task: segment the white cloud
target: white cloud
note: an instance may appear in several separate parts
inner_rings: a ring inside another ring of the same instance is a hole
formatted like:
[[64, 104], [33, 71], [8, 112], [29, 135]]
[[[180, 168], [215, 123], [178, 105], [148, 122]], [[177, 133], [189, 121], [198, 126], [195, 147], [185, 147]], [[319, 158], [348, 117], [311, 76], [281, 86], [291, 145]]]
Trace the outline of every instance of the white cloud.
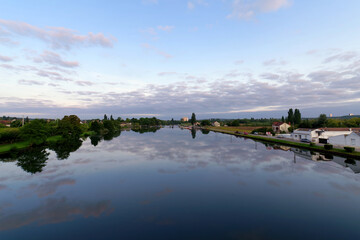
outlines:
[[174, 26], [170, 26], [166, 25], [167, 26], [159, 26], [157, 27], [158, 29], [163, 31], [168, 32], [172, 31], [175, 27]]
[[48, 27], [42, 28], [23, 22], [0, 19], [0, 26], [6, 29], [9, 36], [14, 35], [20, 35], [20, 36], [36, 38], [50, 44], [52, 48], [57, 49], [64, 49], [68, 50], [75, 46], [91, 46], [112, 47], [117, 40], [116, 38], [112, 37], [107, 37], [102, 33], [94, 33], [90, 32], [85, 35], [78, 34], [75, 30], [69, 29], [62, 27]]
[[228, 18], [247, 19], [249, 19], [255, 16], [260, 13], [264, 13], [276, 11], [280, 9], [288, 6], [291, 4], [289, 0], [235, 0], [232, 2], [232, 6], [233, 10], [232, 13], [228, 15]]
[[143, 49], [144, 48], [152, 51], [159, 55], [160, 55], [168, 59], [173, 57], [173, 56], [163, 51], [162, 51], [155, 47], [146, 43], [142, 44]]
[[41, 57], [35, 58], [34, 62], [45, 62], [52, 65], [64, 67], [69, 68], [79, 67], [79, 63], [75, 61], [67, 61], [63, 60], [59, 54], [49, 51], [45, 51], [39, 56]]
[[0, 55], [0, 61], [7, 62], [9, 62], [13, 60], [13, 58], [6, 56]]

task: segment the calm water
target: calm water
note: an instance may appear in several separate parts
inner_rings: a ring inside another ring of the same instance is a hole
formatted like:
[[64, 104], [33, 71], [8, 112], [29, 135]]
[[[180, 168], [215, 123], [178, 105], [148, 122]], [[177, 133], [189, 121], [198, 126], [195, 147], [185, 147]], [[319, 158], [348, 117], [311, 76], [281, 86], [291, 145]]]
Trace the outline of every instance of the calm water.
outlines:
[[3, 159], [0, 163], [0, 239], [208, 239], [360, 239], [360, 186], [359, 161], [323, 155], [283, 147], [269, 146], [250, 140], [217, 133], [192, 133], [187, 130], [165, 128], [158, 131], [140, 134], [132, 131], [122, 132], [120, 136], [106, 141], [94, 138], [78, 143], [52, 147], [53, 150], [34, 149], [13, 159]]

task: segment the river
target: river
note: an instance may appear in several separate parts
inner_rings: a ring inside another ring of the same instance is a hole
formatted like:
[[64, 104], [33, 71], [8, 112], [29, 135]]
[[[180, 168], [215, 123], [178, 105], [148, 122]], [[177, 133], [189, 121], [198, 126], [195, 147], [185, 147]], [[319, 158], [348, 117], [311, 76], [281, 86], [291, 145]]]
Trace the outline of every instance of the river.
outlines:
[[209, 239], [360, 239], [360, 174], [360, 165], [358, 161], [281, 146], [268, 145], [248, 139], [212, 132], [192, 132], [174, 127], [147, 132], [124, 131], [118, 136], [101, 139], [94, 138], [48, 149], [29, 149], [24, 154], [0, 159], [0, 239]]

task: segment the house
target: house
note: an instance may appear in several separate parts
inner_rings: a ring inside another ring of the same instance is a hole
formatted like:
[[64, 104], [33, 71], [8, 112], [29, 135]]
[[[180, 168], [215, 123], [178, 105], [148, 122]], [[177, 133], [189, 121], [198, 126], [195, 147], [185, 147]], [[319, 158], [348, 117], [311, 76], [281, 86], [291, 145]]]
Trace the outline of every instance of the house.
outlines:
[[329, 138], [332, 137], [342, 135], [347, 135], [351, 133], [352, 133], [352, 129], [348, 128], [327, 128], [309, 129], [299, 128], [301, 129], [296, 129], [292, 134], [292, 138], [295, 140], [307, 139], [313, 142], [318, 143], [324, 143], [324, 144], [328, 143]]
[[360, 147], [360, 133], [358, 132], [352, 132], [348, 134], [339, 135], [335, 136], [330, 136], [328, 140], [329, 143], [334, 145], [351, 146], [356, 147]]
[[220, 123], [216, 121], [212, 124], [214, 127], [220, 127]]
[[189, 121], [188, 117], [184, 117], [180, 119], [182, 120], [180, 121], [184, 122], [188, 122]]
[[272, 124], [272, 128], [275, 133], [285, 132], [287, 133], [290, 131], [288, 130], [291, 126], [292, 125], [282, 122], [275, 122]]

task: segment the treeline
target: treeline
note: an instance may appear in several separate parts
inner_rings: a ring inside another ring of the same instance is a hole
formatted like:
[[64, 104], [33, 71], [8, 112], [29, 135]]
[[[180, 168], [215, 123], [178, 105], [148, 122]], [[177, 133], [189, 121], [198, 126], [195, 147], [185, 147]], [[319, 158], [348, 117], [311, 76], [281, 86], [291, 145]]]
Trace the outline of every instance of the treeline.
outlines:
[[360, 127], [360, 118], [358, 117], [353, 118], [349, 119], [339, 119], [329, 118], [324, 114], [320, 114], [320, 116], [316, 119], [305, 119], [300, 123], [298, 127], [303, 128], [311, 128], [330, 127], [328, 128], [334, 127], [347, 128], [351, 128]]

